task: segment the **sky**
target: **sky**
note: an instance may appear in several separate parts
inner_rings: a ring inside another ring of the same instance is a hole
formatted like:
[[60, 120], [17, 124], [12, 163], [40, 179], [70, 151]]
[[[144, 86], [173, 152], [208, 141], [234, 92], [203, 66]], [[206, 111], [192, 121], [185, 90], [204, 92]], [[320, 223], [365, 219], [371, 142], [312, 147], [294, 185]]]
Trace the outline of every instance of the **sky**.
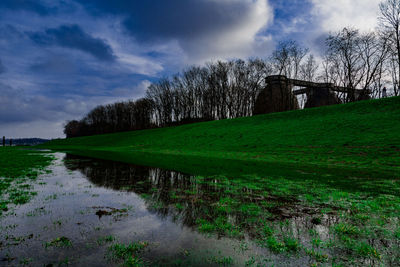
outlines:
[[237, 58], [268, 57], [280, 41], [292, 39], [307, 47], [317, 56], [321, 51], [325, 39], [329, 34], [348, 26], [355, 27], [363, 31], [373, 30], [376, 26], [380, 0], [168, 0], [0, 0], [0, 135], [15, 138], [30, 137], [53, 138], [64, 137], [63, 126], [67, 120], [79, 119], [97, 105], [143, 97], [150, 83], [178, 72], [190, 65], [201, 65], [211, 61]]

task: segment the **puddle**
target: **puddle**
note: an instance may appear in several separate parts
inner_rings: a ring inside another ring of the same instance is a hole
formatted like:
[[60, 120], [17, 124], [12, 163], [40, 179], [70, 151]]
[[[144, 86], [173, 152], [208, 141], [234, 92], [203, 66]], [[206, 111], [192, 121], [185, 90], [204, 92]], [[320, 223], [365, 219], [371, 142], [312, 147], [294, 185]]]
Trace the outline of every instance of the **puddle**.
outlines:
[[[377, 265], [384, 259], [384, 263], [397, 264], [399, 241], [394, 238], [375, 236], [375, 241], [370, 242], [371, 247], [379, 249], [379, 256], [374, 256], [370, 247], [365, 247], [362, 258], [346, 250], [346, 246], [329, 245], [337, 241], [338, 233], [345, 233], [339, 237], [357, 239], [358, 229], [346, 228], [349, 222], [342, 219], [349, 207], [341, 206], [340, 197], [345, 198], [346, 192], [336, 191], [325, 200], [322, 194], [313, 194], [309, 184], [293, 184], [281, 179], [271, 179], [249, 176], [227, 178], [223, 176], [195, 176], [172, 171], [117, 162], [88, 158], [55, 152], [57, 159], [51, 167], [52, 173], [41, 176], [34, 188], [38, 193], [30, 203], [12, 209], [0, 219], [1, 226], [0, 247], [0, 265], [54, 266], [71, 264], [77, 266], [119, 266], [123, 262], [110, 257], [110, 245], [135, 243], [146, 244], [140, 254], [141, 263], [150, 265], [190, 265], [194, 266], [215, 265], [307, 266], [318, 263], [343, 261], [347, 263]], [[385, 214], [387, 222], [381, 226], [383, 230], [394, 231], [398, 221], [398, 213], [391, 216]], [[300, 187], [308, 189], [303, 192], [298, 191]], [[359, 238], [368, 243], [368, 238]]]

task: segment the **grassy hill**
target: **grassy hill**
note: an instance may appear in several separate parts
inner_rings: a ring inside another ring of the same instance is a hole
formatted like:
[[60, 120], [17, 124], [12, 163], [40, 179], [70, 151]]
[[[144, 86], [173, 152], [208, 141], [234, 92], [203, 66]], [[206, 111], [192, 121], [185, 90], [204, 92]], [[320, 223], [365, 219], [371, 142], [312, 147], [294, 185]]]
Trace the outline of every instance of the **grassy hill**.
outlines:
[[[231, 238], [247, 236], [253, 241], [261, 258], [260, 265], [275, 259], [280, 264], [292, 265], [321, 264], [340, 266], [358, 266], [371, 265], [399, 266], [399, 252], [400, 228], [398, 222], [400, 207], [400, 97], [354, 103], [235, 119], [216, 121], [173, 127], [51, 141], [38, 147], [71, 152], [75, 154], [169, 169], [186, 173], [191, 175], [183, 176], [152, 168], [143, 174], [146, 179], [142, 181], [140, 169], [127, 165], [99, 161], [90, 165], [91, 160], [78, 157], [71, 158], [81, 165], [80, 172], [90, 179], [90, 175], [99, 175], [102, 186], [107, 186], [116, 180], [140, 196], [151, 212], [161, 214], [164, 219], [170, 210], [174, 222], [188, 221], [196, 231]], [[272, 253], [274, 258], [262, 254], [258, 248], [266, 248]]]
[[398, 172], [400, 167], [400, 96], [385, 99], [364, 101], [354, 103], [278, 113], [242, 118], [191, 124], [181, 126], [137, 131], [58, 140], [54, 140], [39, 147], [50, 149], [87, 152], [99, 157], [112, 152], [138, 154], [165, 155], [194, 156], [206, 158], [225, 159], [232, 159], [246, 161], [271, 162], [312, 165], [316, 166], [377, 169]]

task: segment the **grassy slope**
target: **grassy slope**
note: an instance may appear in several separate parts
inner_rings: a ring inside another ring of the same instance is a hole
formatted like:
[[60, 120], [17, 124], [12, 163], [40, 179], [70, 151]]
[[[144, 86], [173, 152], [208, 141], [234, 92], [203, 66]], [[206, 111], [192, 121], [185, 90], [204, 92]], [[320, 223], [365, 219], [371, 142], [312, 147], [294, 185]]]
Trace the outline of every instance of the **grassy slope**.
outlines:
[[192, 124], [181, 126], [94, 136], [51, 141], [41, 146], [53, 149], [91, 151], [109, 151], [129, 153], [146, 152], [157, 154], [189, 155], [196, 156], [271, 162], [282, 162], [308, 164], [314, 164], [322, 166], [338, 166], [372, 168], [385, 170], [398, 171], [400, 164], [400, 96], [386, 99], [365, 101], [354, 103], [263, 115], [251, 117]]

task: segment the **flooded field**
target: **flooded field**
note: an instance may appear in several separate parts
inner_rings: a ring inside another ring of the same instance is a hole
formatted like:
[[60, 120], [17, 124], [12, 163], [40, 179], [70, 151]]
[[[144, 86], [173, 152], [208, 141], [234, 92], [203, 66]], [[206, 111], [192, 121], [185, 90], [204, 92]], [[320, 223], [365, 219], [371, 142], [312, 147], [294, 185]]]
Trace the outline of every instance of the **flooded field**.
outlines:
[[[63, 266], [67, 265], [82, 266], [139, 266], [143, 265], [178, 266], [230, 265], [235, 266], [347, 266], [351, 265], [400, 266], [400, 182], [396, 179], [369, 179], [365, 177], [345, 177], [342, 183], [333, 176], [325, 173], [323, 179], [291, 179], [281, 175], [266, 176], [244, 172], [240, 175], [233, 176], [210, 172], [206, 175], [194, 175], [157, 168], [59, 153], [55, 153], [56, 159], [50, 168], [51, 173], [44, 174], [33, 184], [37, 195], [27, 204], [15, 206], [0, 217], [0, 265]], [[292, 170], [303, 177], [309, 177], [304, 171]]]

